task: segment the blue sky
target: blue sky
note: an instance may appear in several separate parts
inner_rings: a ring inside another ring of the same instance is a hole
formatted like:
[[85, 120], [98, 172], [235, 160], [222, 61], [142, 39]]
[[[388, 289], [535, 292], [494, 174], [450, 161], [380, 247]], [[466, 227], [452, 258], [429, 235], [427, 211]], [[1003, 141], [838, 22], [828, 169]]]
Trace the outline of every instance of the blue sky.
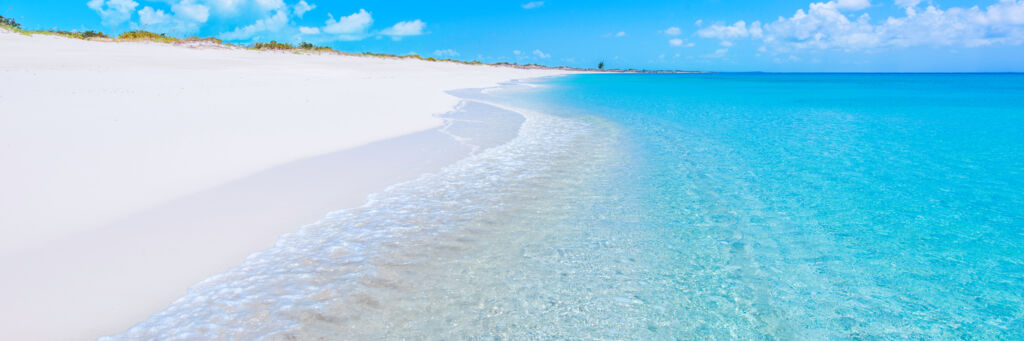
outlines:
[[209, 0], [0, 0], [0, 15], [16, 19], [29, 29], [100, 30], [114, 33], [139, 28], [182, 36], [213, 36], [235, 42], [268, 41], [307, 41], [351, 52], [369, 51], [497, 62], [502, 61], [592, 67], [602, 60], [610, 67], [720, 71], [900, 71], [905, 72], [1024, 71], [1024, 0], [935, 1], [903, 0], [763, 1], [759, 0], [629, 1], [445, 1]]

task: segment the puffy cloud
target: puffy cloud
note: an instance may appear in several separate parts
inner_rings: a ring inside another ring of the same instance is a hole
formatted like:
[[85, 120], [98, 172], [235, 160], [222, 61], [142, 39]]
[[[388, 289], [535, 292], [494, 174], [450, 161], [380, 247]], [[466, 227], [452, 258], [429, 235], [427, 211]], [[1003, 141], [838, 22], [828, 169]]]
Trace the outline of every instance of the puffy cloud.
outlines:
[[922, 0], [895, 0], [895, 3], [899, 6], [906, 8], [916, 7], [921, 1]]
[[698, 31], [698, 36], [726, 41], [743, 38], [752, 38], [763, 42], [762, 50], [777, 53], [784, 53], [804, 49], [870, 50], [922, 46], [952, 46], [971, 47], [991, 45], [1018, 45], [1024, 43], [1024, 0], [1001, 0], [982, 9], [977, 6], [966, 8], [952, 7], [944, 10], [931, 4], [921, 9], [919, 0], [896, 0], [897, 5], [904, 7], [904, 15], [874, 22], [866, 12], [854, 17], [843, 12], [860, 10], [870, 5], [868, 1], [841, 0], [811, 3], [807, 10], [799, 9], [790, 17], [781, 17], [770, 24], [746, 26], [742, 20], [731, 26], [714, 25]]
[[623, 31], [619, 31], [613, 36], [616, 37], [625, 37], [627, 34]]
[[549, 54], [547, 54], [542, 51], [538, 49], [533, 50], [533, 54], [539, 58], [544, 59], [549, 58], [552, 56]]
[[329, 18], [326, 22], [322, 30], [325, 33], [341, 35], [345, 37], [352, 37], [365, 36], [367, 29], [372, 25], [373, 21], [371, 14], [363, 9], [360, 9], [359, 11], [350, 15], [335, 20], [331, 14], [328, 14]]
[[153, 31], [162, 32], [184, 34], [193, 33], [199, 30], [201, 24], [206, 23], [210, 16], [208, 6], [199, 4], [192, 0], [182, 0], [178, 2], [171, 4], [171, 11], [167, 12], [147, 6], [138, 11], [139, 19], [138, 23], [132, 23], [132, 28], [140, 28]]
[[95, 11], [100, 15], [103, 25], [110, 26], [115, 26], [123, 23], [131, 19], [132, 14], [139, 4], [132, 0], [91, 0], [86, 3], [89, 8]]
[[[87, 6], [99, 14], [105, 25], [115, 26], [128, 22], [132, 29], [143, 29], [175, 35], [193, 34], [209, 22], [215, 23], [211, 27], [235, 27], [227, 32], [222, 31], [218, 34], [211, 33], [223, 39], [232, 41], [259, 39], [296, 40], [303, 36], [312, 36], [318, 41], [359, 40], [374, 36], [387, 36], [399, 41], [404, 37], [424, 34], [426, 24], [420, 20], [403, 21], [382, 30], [372, 30], [373, 20], [372, 14], [364, 9], [336, 19], [329, 13], [322, 27], [299, 26], [298, 20], [317, 7], [313, 0], [149, 0], [145, 1], [131, 0], [87, 0]], [[154, 3], [148, 6], [142, 6], [138, 2]], [[137, 20], [132, 20], [134, 14], [138, 15]]]
[[722, 58], [726, 56], [729, 50], [728, 48], [720, 48], [715, 51], [711, 54], [705, 56], [707, 57], [712, 58]]
[[1017, 26], [1024, 25], [1024, 1], [1002, 0], [1000, 3], [994, 4], [986, 8], [984, 18], [980, 19], [990, 24], [997, 25], [1015, 25]]
[[396, 40], [400, 39], [403, 37], [421, 35], [426, 25], [425, 23], [418, 19], [411, 21], [402, 21], [380, 32], [382, 35], [389, 36]]
[[261, 10], [266, 11], [277, 10], [285, 7], [284, 0], [254, 0], [257, 7]]
[[858, 11], [866, 8], [871, 7], [870, 0], [837, 0], [836, 7], [841, 10]]
[[680, 35], [681, 33], [681, 29], [678, 27], [669, 27], [663, 32], [667, 35], [674, 36]]
[[306, 13], [316, 8], [316, 5], [312, 5], [308, 3], [304, 0], [301, 0], [293, 6], [294, 15], [300, 18]]
[[533, 9], [541, 7], [544, 5], [544, 1], [533, 1], [520, 5], [524, 9]]
[[161, 10], [155, 10], [148, 5], [138, 12], [139, 18], [140, 23], [144, 26], [150, 26], [166, 24], [172, 20], [172, 16], [168, 14]]
[[211, 8], [220, 13], [229, 15], [233, 14], [237, 14], [241, 7], [249, 2], [249, 0], [206, 0], [207, 4], [211, 6]]
[[760, 38], [763, 34], [762, 24], [757, 20], [748, 26], [745, 21], [741, 20], [731, 25], [715, 24], [697, 31], [698, 36], [705, 38], [715, 38], [723, 40], [732, 40], [740, 38], [749, 38], [747, 37]]
[[693, 42], [686, 42], [685, 40], [677, 38], [675, 38], [669, 40], [669, 44], [670, 46], [679, 47], [691, 47], [695, 45]]
[[235, 30], [221, 34], [219, 38], [226, 40], [241, 40], [250, 39], [256, 37], [262, 33], [274, 33], [287, 26], [288, 22], [288, 18], [287, 11], [283, 10], [278, 10], [272, 15], [258, 20], [252, 24], [242, 27], [236, 28]]
[[441, 57], [447, 58], [458, 57], [460, 54], [456, 51], [452, 49], [446, 49], [442, 50], [436, 50], [434, 51], [434, 55]]
[[192, 0], [184, 0], [172, 5], [172, 10], [176, 16], [180, 17], [180, 19], [197, 23], [205, 23], [209, 18], [209, 7], [205, 5], [196, 3]]
[[[209, 7], [195, 2], [195, 0], [180, 0], [171, 4], [170, 12], [146, 6], [138, 11], [139, 21], [130, 24], [133, 29], [142, 28], [159, 32], [190, 33], [197, 31], [200, 25], [206, 22], [209, 18]], [[110, 22], [109, 24], [115, 25], [131, 19], [131, 12], [125, 13], [120, 13], [121, 11], [134, 9], [138, 4], [130, 1], [120, 0], [107, 0], [105, 4], [107, 8], [103, 10], [101, 0], [89, 1], [88, 6], [97, 10], [104, 19], [106, 25], [110, 17], [103, 14], [116, 10], [119, 16], [117, 23]]]

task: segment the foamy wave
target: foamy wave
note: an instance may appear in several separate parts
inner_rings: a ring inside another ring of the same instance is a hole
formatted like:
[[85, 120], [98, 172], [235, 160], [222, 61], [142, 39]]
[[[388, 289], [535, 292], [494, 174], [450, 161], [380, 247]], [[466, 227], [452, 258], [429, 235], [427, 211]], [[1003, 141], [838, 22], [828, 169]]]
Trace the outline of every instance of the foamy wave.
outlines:
[[486, 150], [456, 163], [435, 174], [427, 174], [413, 181], [395, 185], [369, 199], [367, 204], [359, 208], [334, 212], [294, 233], [282, 236], [273, 248], [249, 256], [241, 266], [210, 278], [192, 287], [184, 297], [121, 334], [103, 338], [108, 340], [129, 339], [247, 339], [278, 338], [311, 321], [327, 321], [338, 318], [322, 314], [322, 305], [337, 301], [365, 286], [386, 285], [387, 279], [375, 278], [382, 263], [378, 258], [383, 247], [393, 247], [462, 226], [467, 222], [479, 218], [487, 208], [502, 205], [504, 189], [516, 183], [541, 176], [578, 135], [587, 130], [586, 123], [518, 109], [526, 118], [518, 136], [506, 144]]

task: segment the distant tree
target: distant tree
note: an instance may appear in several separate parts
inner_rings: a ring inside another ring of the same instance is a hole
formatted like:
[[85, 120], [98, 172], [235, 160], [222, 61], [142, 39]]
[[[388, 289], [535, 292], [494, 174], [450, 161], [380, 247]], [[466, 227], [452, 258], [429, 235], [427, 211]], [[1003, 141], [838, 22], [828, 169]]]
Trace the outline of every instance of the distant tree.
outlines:
[[603, 69], [605, 65], [604, 61], [600, 61], [598, 65], [598, 69]]
[[0, 17], [0, 25], [5, 26], [7, 26], [16, 29], [20, 29], [21, 25], [13, 20], [12, 18], [8, 18], [1, 16]]
[[80, 33], [81, 36], [86, 39], [91, 38], [97, 37], [100, 38], [109, 38], [107, 35], [101, 32], [89, 30]]

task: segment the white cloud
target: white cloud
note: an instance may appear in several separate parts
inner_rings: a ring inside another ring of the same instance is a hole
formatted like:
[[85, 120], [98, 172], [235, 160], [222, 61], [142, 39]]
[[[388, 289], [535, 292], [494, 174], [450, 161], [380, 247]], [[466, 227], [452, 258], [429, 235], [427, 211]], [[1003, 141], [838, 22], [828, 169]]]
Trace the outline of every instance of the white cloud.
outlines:
[[250, 0], [207, 0], [206, 2], [213, 9], [217, 12], [228, 15], [237, 14], [241, 6], [247, 3]]
[[986, 8], [985, 14], [986, 16], [985, 20], [992, 24], [999, 25], [1024, 25], [1024, 1], [1001, 0], [999, 4], [994, 4]]
[[533, 9], [541, 7], [544, 5], [544, 1], [532, 1], [534, 2], [530, 2], [520, 5], [524, 9]]
[[836, 7], [841, 10], [858, 11], [866, 8], [871, 7], [870, 0], [837, 0]]
[[681, 33], [681, 29], [678, 27], [669, 27], [663, 32], [667, 35], [674, 36], [680, 35]]
[[174, 4], [173, 4], [171, 8], [174, 14], [182, 20], [197, 23], [205, 23], [209, 18], [209, 7], [205, 5], [196, 3], [192, 0], [184, 0]]
[[172, 20], [172, 16], [168, 14], [161, 10], [155, 10], [148, 5], [138, 12], [139, 18], [140, 23], [144, 26], [150, 26], [166, 24]]
[[705, 38], [715, 38], [725, 41], [743, 38], [751, 38], [763, 42], [761, 50], [780, 54], [802, 49], [870, 50], [923, 46], [941, 46], [972, 47], [992, 45], [1019, 45], [1024, 43], [1024, 0], [1002, 0], [983, 8], [976, 6], [968, 8], [952, 7], [945, 10], [930, 4], [920, 9], [920, 0], [896, 0], [897, 5], [904, 7], [904, 15], [874, 22], [866, 12], [854, 17], [843, 12], [863, 9], [870, 5], [868, 1], [842, 0], [811, 3], [807, 10], [799, 9], [790, 17], [781, 17], [777, 20], [757, 27], [756, 33], [754, 24], [747, 27], [742, 20], [731, 26], [715, 25], [698, 31], [698, 35]]
[[705, 38], [715, 38], [723, 40], [731, 40], [741, 38], [749, 38], [747, 37], [759, 38], [762, 36], [763, 32], [760, 21], [754, 22], [748, 27], [745, 21], [741, 20], [731, 25], [715, 24], [697, 31], [698, 36]]
[[184, 0], [177, 3], [172, 4], [170, 13], [147, 6], [138, 12], [139, 18], [139, 23], [132, 23], [132, 28], [140, 28], [152, 31], [169, 33], [184, 34], [193, 33], [199, 30], [201, 24], [205, 23], [209, 18], [209, 7], [193, 2], [193, 0]]
[[522, 51], [518, 50], [513, 50], [513, 54], [517, 56], [518, 56], [522, 54]]
[[304, 0], [301, 0], [293, 6], [293, 11], [296, 17], [302, 18], [304, 14], [316, 8], [316, 5], [312, 5], [308, 3]]
[[255, 37], [262, 33], [275, 33], [288, 25], [288, 16], [286, 10], [278, 10], [271, 16], [258, 20], [252, 24], [242, 27], [236, 28], [235, 30], [221, 34], [219, 38], [227, 40], [241, 40], [250, 39]]
[[103, 25], [110, 26], [115, 26], [125, 22], [131, 19], [132, 14], [139, 4], [132, 0], [89, 0], [86, 6], [95, 11], [100, 15]]
[[442, 50], [436, 50], [434, 51], [434, 55], [441, 57], [447, 58], [458, 57], [460, 54], [456, 51], [452, 49], [446, 49]]
[[285, 7], [284, 0], [254, 0], [256, 5], [260, 10], [267, 11], [276, 10], [281, 9]]
[[539, 58], [544, 59], [549, 58], [552, 56], [549, 54], [547, 54], [542, 51], [538, 49], [533, 50], [533, 54]]
[[726, 56], [729, 49], [727, 48], [720, 48], [715, 51], [711, 54], [705, 55], [705, 57], [712, 58], [722, 58]]
[[397, 23], [391, 27], [384, 29], [380, 34], [391, 37], [395, 40], [399, 40], [403, 37], [421, 35], [426, 25], [425, 23], [418, 19], [411, 21], [404, 21]]
[[363, 9], [360, 9], [359, 11], [350, 15], [335, 20], [331, 14], [328, 14], [329, 18], [325, 21], [325, 25], [322, 30], [324, 33], [336, 35], [340, 40], [359, 40], [366, 36], [366, 32], [373, 22], [371, 14]]
[[920, 0], [895, 0], [895, 3], [899, 6], [906, 8], [911, 7], [915, 7], [922, 1]]
[[[419, 19], [399, 22], [390, 27], [380, 30], [372, 30], [374, 21], [372, 15], [364, 9], [336, 19], [330, 14], [322, 27], [299, 26], [299, 19], [318, 7], [310, 0], [87, 0], [87, 6], [101, 16], [104, 25], [113, 26], [129, 23], [130, 29], [143, 29], [175, 35], [193, 34], [210, 21], [220, 26], [225, 24], [244, 23], [228, 31], [221, 31], [217, 36], [226, 40], [275, 39], [280, 40], [299, 39], [300, 35], [318, 35], [317, 40], [359, 40], [374, 36], [388, 36], [397, 41], [405, 37], [425, 34], [426, 23]], [[155, 3], [146, 7], [138, 3]], [[137, 13], [138, 19], [132, 19]]]
[[693, 42], [686, 42], [685, 40], [677, 38], [675, 38], [669, 40], [669, 44], [670, 46], [679, 47], [691, 47], [695, 45]]
[[626, 35], [627, 34], [623, 31], [620, 31], [613, 36], [618, 37], [625, 37]]

